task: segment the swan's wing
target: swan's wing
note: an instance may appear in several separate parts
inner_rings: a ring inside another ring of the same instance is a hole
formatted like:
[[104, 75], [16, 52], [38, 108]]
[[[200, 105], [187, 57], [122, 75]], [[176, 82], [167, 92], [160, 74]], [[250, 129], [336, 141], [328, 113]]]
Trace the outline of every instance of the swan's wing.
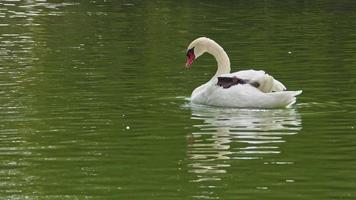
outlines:
[[277, 91], [275, 92], [280, 91], [286, 91], [287, 89], [282, 83], [275, 79], [274, 78], [273, 84], [272, 91]]
[[242, 79], [235, 76], [231, 77], [217, 77], [217, 85], [224, 88], [225, 89], [230, 88], [232, 86], [240, 84], [250, 84], [255, 87], [258, 87], [259, 85], [258, 83], [252, 82], [248, 82], [250, 81], [246, 79]]
[[[244, 71], [239, 71], [234, 73], [221, 75], [217, 78], [230, 78], [230, 79], [229, 83], [222, 85], [226, 85], [229, 87], [240, 83], [245, 84], [243, 83], [248, 83], [257, 88], [261, 91], [266, 93], [271, 92], [283, 91], [287, 89], [286, 88], [283, 84], [276, 80], [271, 76], [265, 73], [264, 71], [260, 70], [259, 71], [253, 70], [242, 70]], [[235, 81], [237, 80], [243, 80], [241, 81]]]

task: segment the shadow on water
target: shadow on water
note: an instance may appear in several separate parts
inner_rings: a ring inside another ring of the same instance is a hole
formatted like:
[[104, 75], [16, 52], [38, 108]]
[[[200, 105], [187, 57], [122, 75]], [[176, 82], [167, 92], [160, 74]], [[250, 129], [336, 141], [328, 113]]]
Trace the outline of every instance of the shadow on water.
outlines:
[[[193, 176], [191, 182], [198, 183], [200, 188], [212, 188], [219, 187], [219, 183], [229, 173], [228, 169], [238, 162], [248, 162], [248, 160], [256, 160], [263, 159], [267, 156], [281, 153], [280, 144], [286, 142], [285, 137], [289, 135], [296, 135], [302, 128], [302, 120], [297, 110], [293, 108], [289, 109], [267, 110], [253, 109], [218, 108], [191, 104], [187, 104], [183, 107], [191, 109], [191, 119], [195, 121], [194, 127], [198, 130], [191, 133], [188, 137], [187, 156], [188, 154], [188, 170]], [[215, 198], [213, 192], [196, 195], [195, 198]], [[273, 163], [271, 164], [292, 164], [294, 163]]]

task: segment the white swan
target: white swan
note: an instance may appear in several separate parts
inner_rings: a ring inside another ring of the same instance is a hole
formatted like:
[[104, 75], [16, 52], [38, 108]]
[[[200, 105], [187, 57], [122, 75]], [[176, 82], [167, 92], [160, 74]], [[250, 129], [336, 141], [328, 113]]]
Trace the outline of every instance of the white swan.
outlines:
[[302, 90], [296, 91], [286, 91], [286, 87], [281, 83], [263, 71], [249, 70], [238, 71], [230, 74], [230, 60], [223, 48], [214, 41], [205, 37], [200, 37], [192, 42], [188, 47], [187, 52], [187, 58], [186, 67], [189, 68], [193, 62], [193, 61], [206, 52], [212, 54], [216, 59], [218, 67], [216, 74], [206, 83], [198, 87], [192, 92], [191, 99], [192, 103], [216, 106], [229, 107], [252, 108], [276, 108], [287, 107], [295, 103], [297, 95], [301, 94]]

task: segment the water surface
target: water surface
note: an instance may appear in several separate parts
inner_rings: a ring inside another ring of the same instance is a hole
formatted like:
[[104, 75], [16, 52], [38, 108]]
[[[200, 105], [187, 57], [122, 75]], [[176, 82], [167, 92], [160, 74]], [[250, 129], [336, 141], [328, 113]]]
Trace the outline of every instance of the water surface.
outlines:
[[[192, 1], [37, 1], [31, 0], [21, 1], [0, 1], [0, 199], [252, 199], [355, 199], [356, 193], [356, 130], [356, 78], [356, 33], [356, 3], [351, 1], [332, 1], [320, 0], [311, 2], [293, 1]], [[195, 62], [191, 70], [184, 70], [186, 46], [198, 36], [208, 36], [220, 43], [228, 53], [234, 71], [251, 68], [264, 70], [282, 82], [291, 90], [304, 90], [294, 107], [287, 109], [267, 110], [227, 109], [193, 105], [187, 99], [193, 89], [208, 80], [217, 69], [213, 57], [205, 55]]]

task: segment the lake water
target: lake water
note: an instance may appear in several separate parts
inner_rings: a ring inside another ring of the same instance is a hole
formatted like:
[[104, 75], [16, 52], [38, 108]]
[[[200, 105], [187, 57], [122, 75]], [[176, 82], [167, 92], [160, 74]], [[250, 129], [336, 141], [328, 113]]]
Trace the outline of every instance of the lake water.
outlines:
[[[356, 2], [347, 0], [335, 1], [324, 0], [308, 1], [133, 1], [88, 1], [0, 0], [0, 199], [233, 199], [253, 200], [258, 199], [356, 199]], [[188, 100], [193, 89], [208, 80], [216, 71], [216, 64], [212, 56], [205, 55], [195, 62], [190, 70], [184, 69], [185, 53], [188, 44], [200, 35], [212, 38], [222, 45], [230, 57], [233, 71], [244, 69], [263, 69], [285, 84], [291, 90], [303, 89], [303, 93], [292, 108], [273, 110], [227, 109], [193, 105]]]

